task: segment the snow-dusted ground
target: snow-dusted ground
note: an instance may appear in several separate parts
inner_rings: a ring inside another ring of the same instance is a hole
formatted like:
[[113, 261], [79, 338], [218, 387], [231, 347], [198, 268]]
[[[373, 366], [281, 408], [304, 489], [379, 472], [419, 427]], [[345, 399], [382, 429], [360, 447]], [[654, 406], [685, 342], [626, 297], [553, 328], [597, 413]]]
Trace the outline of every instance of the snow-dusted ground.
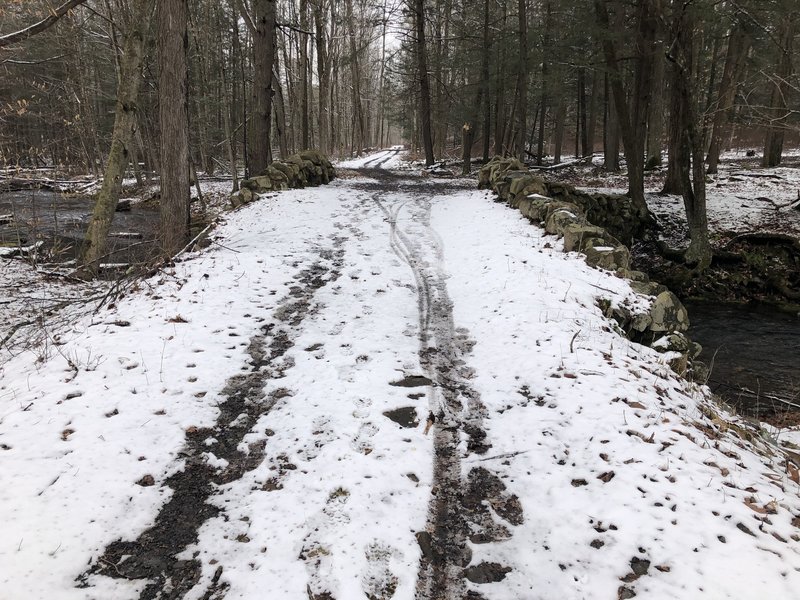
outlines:
[[[0, 373], [0, 597], [12, 599], [129, 599], [176, 586], [184, 598], [382, 598], [463, 598], [468, 589], [494, 600], [628, 598], [622, 586], [644, 598], [793, 598], [800, 583], [800, 506], [798, 476], [758, 429], [718, 412], [701, 389], [674, 376], [658, 353], [616, 335], [595, 304], [600, 297], [646, 306], [625, 281], [586, 266], [578, 255], [561, 253], [559, 242], [481, 192], [431, 179], [362, 177], [339, 180], [329, 187], [283, 192], [230, 213], [214, 235], [214, 243], [95, 314], [85, 314], [53, 343], [4, 359]], [[168, 511], [181, 472], [210, 473], [210, 480], [197, 480], [198, 496], [213, 507], [176, 516]], [[348, 169], [387, 167], [399, 154], [387, 151], [345, 164]], [[173, 534], [167, 525], [195, 521], [199, 528]], [[120, 540], [128, 551], [109, 551]]]
[[[715, 233], [732, 234], [759, 231], [769, 231], [800, 236], [800, 211], [796, 208], [800, 199], [800, 171], [797, 152], [784, 152], [784, 163], [791, 165], [772, 168], [761, 168], [758, 164], [758, 158], [747, 158], [743, 152], [727, 152], [722, 155], [718, 174], [708, 176], [707, 187], [707, 210], [710, 230]], [[686, 229], [685, 212], [681, 196], [660, 194], [664, 171], [659, 173], [649, 174], [645, 181], [646, 200], [651, 210], [667, 227], [669, 236], [681, 235]], [[610, 193], [626, 193], [627, 182], [623, 174], [604, 176], [603, 181], [586, 179], [580, 188], [591, 192]], [[594, 168], [601, 166], [601, 160], [596, 158]]]

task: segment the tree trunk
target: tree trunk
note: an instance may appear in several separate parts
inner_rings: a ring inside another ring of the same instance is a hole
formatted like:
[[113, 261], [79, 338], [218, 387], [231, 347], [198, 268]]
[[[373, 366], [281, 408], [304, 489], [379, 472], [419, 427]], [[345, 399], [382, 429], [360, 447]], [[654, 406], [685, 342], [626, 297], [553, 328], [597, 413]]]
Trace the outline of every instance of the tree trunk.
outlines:
[[652, 92], [652, 72], [655, 40], [657, 28], [657, 19], [648, 0], [639, 0], [634, 73], [633, 106], [629, 107], [622, 81], [616, 44], [610, 35], [609, 17], [605, 0], [594, 0], [598, 22], [604, 32], [602, 46], [609, 74], [609, 79], [623, 142], [628, 171], [629, 195], [634, 207], [640, 215], [649, 215], [644, 196], [644, 148], [646, 136], [648, 108]]
[[378, 93], [378, 146], [381, 148], [388, 146], [388, 140], [384, 142], [384, 128], [386, 120], [385, 93], [385, 85], [386, 49], [388, 18], [387, 12], [388, 6], [388, 0], [384, 0], [382, 7], [382, 23], [381, 48], [380, 69], [378, 79], [379, 86]]
[[600, 86], [599, 84], [600, 78], [596, 69], [594, 69], [592, 79], [592, 88], [588, 111], [587, 134], [586, 132], [588, 153], [593, 155], [594, 151], [596, 126], [597, 122], [597, 113], [598, 101], [600, 94]]
[[270, 140], [272, 108], [273, 79], [272, 75], [276, 43], [276, 0], [253, 0], [253, 21], [255, 28], [253, 35], [253, 84], [251, 110], [251, 132], [248, 159], [248, 169], [251, 176], [260, 175], [272, 161]]
[[279, 151], [281, 158], [286, 159], [290, 154], [287, 143], [286, 128], [286, 115], [283, 88], [281, 81], [279, 69], [279, 60], [276, 52], [275, 59], [275, 65], [273, 73], [272, 85], [274, 93], [274, 100], [275, 110], [274, 112], [276, 136], [278, 140]]
[[310, 87], [309, 82], [308, 35], [305, 33], [308, 29], [308, 0], [300, 0], [299, 8], [300, 14], [300, 32], [298, 33], [300, 49], [299, 54], [299, 59], [301, 75], [301, 145], [304, 150], [310, 148], [310, 138], [309, 127], [310, 123], [309, 112], [309, 91]]
[[608, 83], [608, 76], [604, 76], [604, 134], [603, 138], [604, 156], [604, 162], [603, 169], [607, 172], [618, 172], [620, 169], [619, 156], [619, 128], [617, 123], [617, 119], [613, 103], [610, 97], [610, 91]]
[[146, 32], [155, 0], [136, 0], [133, 8], [135, 17], [132, 21], [124, 43], [125, 51], [121, 65], [121, 74], [118, 85], [115, 120], [111, 147], [106, 165], [102, 187], [98, 194], [82, 252], [82, 261], [90, 274], [96, 274], [100, 262], [105, 252], [108, 236], [121, 191], [122, 182], [130, 157], [137, 120], [137, 100], [138, 100]]
[[554, 164], [558, 164], [561, 162], [563, 147], [566, 110], [566, 103], [564, 98], [560, 96], [556, 109], [554, 128], [554, 156], [553, 160]]
[[718, 173], [718, 164], [723, 140], [726, 135], [730, 112], [733, 106], [737, 86], [741, 75], [745, 57], [751, 44], [751, 39], [739, 23], [736, 23], [730, 34], [723, 73], [718, 92], [716, 104], [712, 106], [713, 114], [713, 120], [710, 145], [707, 158], [708, 164], [707, 173], [712, 174]]
[[705, 173], [703, 158], [705, 147], [701, 115], [697, 114], [697, 100], [694, 94], [693, 75], [690, 69], [693, 64], [693, 45], [694, 19], [692, 13], [684, 7], [676, 14], [673, 24], [673, 41], [668, 56], [671, 63], [674, 131], [677, 137], [674, 149], [677, 170], [682, 184], [682, 192], [691, 241], [685, 255], [685, 260], [699, 270], [707, 268], [711, 264], [712, 252], [709, 242], [706, 203]]
[[466, 176], [470, 174], [471, 168], [471, 150], [474, 139], [474, 130], [472, 125], [468, 122], [462, 126], [462, 175]]
[[420, 99], [419, 106], [422, 136], [426, 163], [427, 167], [435, 163], [431, 126], [431, 109], [430, 86], [427, 62], [427, 55], [425, 29], [425, 0], [415, 0], [415, 18], [417, 65], [420, 88]]
[[548, 103], [549, 67], [547, 57], [550, 50], [550, 28], [552, 24], [552, 6], [549, 0], [545, 2], [545, 17], [543, 47], [542, 70], [541, 101], [540, 100], [541, 110], [539, 114], [539, 128], [537, 148], [536, 164], [540, 166], [543, 164], [545, 126]]
[[[351, 83], [354, 125], [351, 149], [351, 153], [360, 156], [365, 146], [365, 124], [364, 111], [362, 103], [361, 78], [359, 57], [360, 53], [356, 39], [357, 30], [352, 7], [352, 0], [346, 0], [345, 4], [349, 43], [350, 57]], [[428, 98], [429, 106], [430, 111], [430, 98]]]
[[[581, 66], [578, 70], [578, 116], [577, 121], [576, 134], [580, 139], [580, 154], [587, 156], [592, 153], [589, 147], [589, 137], [587, 127], [586, 89], [586, 68]], [[579, 154], [577, 141], [576, 143], [576, 156]]]
[[664, 116], [664, 78], [665, 70], [664, 47], [663, 41], [658, 41], [656, 47], [653, 69], [654, 73], [653, 80], [653, 97], [648, 110], [647, 141], [647, 148], [645, 169], [653, 169], [662, 165], [662, 143]]
[[527, 5], [526, 0], [518, 0], [518, 24], [519, 58], [517, 85], [517, 98], [518, 104], [516, 109], [517, 117], [517, 135], [516, 154], [518, 159], [524, 162], [526, 158], [525, 147], [527, 125], [526, 118], [527, 114], [528, 86], [527, 68], [528, 59]]
[[482, 133], [483, 139], [483, 144], [482, 157], [485, 164], [489, 159], [490, 137], [491, 115], [491, 104], [489, 92], [490, 79], [489, 76], [489, 64], [491, 48], [490, 25], [490, 0], [484, 0], [483, 27], [483, 37], [481, 67], [481, 85], [483, 92], [483, 129]]
[[161, 135], [161, 189], [160, 212], [160, 239], [162, 256], [171, 257], [182, 248], [189, 236], [190, 169], [188, 148], [189, 144], [187, 97], [188, 64], [187, 59], [188, 37], [187, 30], [188, 0], [160, 0], [158, 17], [159, 77], [159, 116]]
[[789, 78], [792, 72], [793, 39], [797, 15], [793, 13], [789, 18], [782, 22], [779, 29], [780, 33], [781, 52], [773, 82], [770, 106], [767, 112], [768, 122], [762, 161], [762, 167], [774, 167], [781, 164], [786, 120], [792, 112], [787, 109], [787, 102], [791, 89], [789, 83]]
[[330, 90], [329, 50], [326, 41], [325, 15], [323, 11], [325, 0], [314, 0], [314, 13], [316, 46], [317, 50], [317, 62], [319, 93], [318, 121], [319, 133], [319, 150], [327, 155], [331, 152], [329, 132], [329, 118], [330, 114], [328, 106]]

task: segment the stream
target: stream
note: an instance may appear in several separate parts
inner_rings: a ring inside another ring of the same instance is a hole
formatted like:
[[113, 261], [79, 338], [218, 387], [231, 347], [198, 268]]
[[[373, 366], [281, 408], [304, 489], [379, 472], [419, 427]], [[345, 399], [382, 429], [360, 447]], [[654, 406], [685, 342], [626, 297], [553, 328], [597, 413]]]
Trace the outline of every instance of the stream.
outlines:
[[[49, 260], [60, 262], [75, 258], [91, 218], [94, 200], [86, 196], [79, 196], [39, 190], [0, 192], [0, 248], [30, 246], [40, 241], [44, 243], [44, 250], [50, 254]], [[136, 262], [147, 258], [153, 247], [152, 242], [157, 234], [159, 219], [158, 207], [133, 206], [130, 211], [115, 213], [109, 240], [109, 254], [103, 262]]]
[[694, 302], [686, 302], [692, 324], [687, 335], [704, 347], [699, 359], [710, 367], [709, 387], [725, 400], [747, 415], [765, 419], [784, 417], [789, 411], [800, 417], [800, 317], [778, 312], [770, 308]]

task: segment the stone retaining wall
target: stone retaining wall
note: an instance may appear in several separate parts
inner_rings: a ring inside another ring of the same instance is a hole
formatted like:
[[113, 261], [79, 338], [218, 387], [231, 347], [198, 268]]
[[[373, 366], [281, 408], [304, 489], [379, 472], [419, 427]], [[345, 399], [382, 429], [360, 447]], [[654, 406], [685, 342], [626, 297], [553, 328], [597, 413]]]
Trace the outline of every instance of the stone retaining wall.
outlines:
[[316, 186], [329, 183], [335, 176], [335, 170], [327, 157], [317, 151], [307, 150], [270, 164], [262, 174], [242, 181], [240, 191], [231, 197], [231, 203], [234, 208], [251, 202], [256, 198], [256, 194], [292, 188], [303, 188], [307, 186]]
[[518, 159], [495, 157], [480, 170], [479, 188], [493, 190], [505, 201], [516, 208], [522, 200], [535, 194], [577, 205], [590, 222], [603, 228], [627, 245], [644, 230], [646, 223], [635, 211], [629, 198], [621, 195], [596, 193], [592, 194], [578, 190], [568, 184], [557, 182], [548, 182], [535, 173], [527, 170]]
[[539, 176], [525, 169], [521, 162], [513, 158], [495, 157], [479, 171], [479, 188], [494, 190], [500, 198], [536, 224], [543, 226], [548, 233], [562, 237], [565, 251], [574, 251], [583, 254], [588, 265], [614, 272], [617, 276], [629, 279], [633, 290], [639, 294], [651, 296], [653, 300], [647, 312], [634, 312], [607, 299], [602, 300], [598, 303], [606, 315], [618, 324], [623, 334], [631, 340], [650, 346], [660, 352], [669, 353], [668, 359], [671, 366], [678, 374], [692, 376], [696, 381], [704, 376], [699, 364], [690, 362], [700, 353], [700, 346], [690, 341], [684, 333], [689, 327], [688, 313], [678, 298], [664, 286], [649, 280], [646, 274], [630, 269], [630, 251], [619, 239], [630, 241], [643, 224], [636, 214], [627, 198], [620, 196], [592, 195], [577, 191], [571, 186], [559, 183], [547, 183]]

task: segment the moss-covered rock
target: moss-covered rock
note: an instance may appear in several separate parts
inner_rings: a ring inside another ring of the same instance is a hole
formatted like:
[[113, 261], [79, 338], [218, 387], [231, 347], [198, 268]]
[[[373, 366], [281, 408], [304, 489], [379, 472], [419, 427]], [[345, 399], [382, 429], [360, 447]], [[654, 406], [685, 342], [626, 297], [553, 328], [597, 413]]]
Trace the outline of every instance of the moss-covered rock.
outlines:
[[291, 188], [300, 188], [310, 185], [319, 185], [328, 183], [335, 178], [335, 171], [329, 159], [317, 151], [307, 150], [300, 153], [290, 156], [284, 160], [272, 162], [260, 175], [242, 181], [241, 188], [250, 192], [249, 196], [240, 192], [231, 198], [231, 202], [235, 207], [253, 200], [253, 195], [275, 190], [283, 190]]

